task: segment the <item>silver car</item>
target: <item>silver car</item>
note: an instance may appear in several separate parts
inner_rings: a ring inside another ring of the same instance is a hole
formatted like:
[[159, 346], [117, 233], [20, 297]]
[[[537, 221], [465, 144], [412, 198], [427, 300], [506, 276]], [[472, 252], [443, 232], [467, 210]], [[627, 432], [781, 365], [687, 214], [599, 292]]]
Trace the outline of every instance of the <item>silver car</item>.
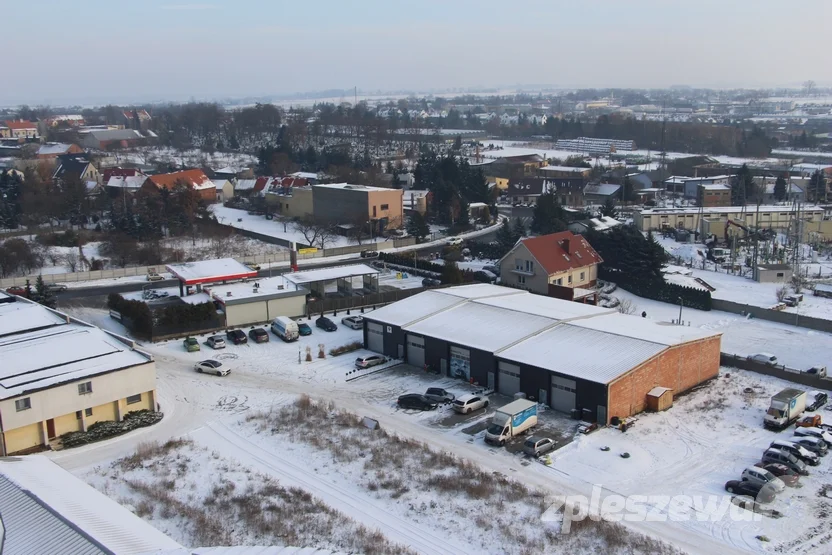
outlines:
[[358, 330], [363, 329], [363, 318], [360, 316], [351, 316], [342, 318], [341, 323], [346, 326], [354, 330]]
[[523, 449], [524, 453], [533, 457], [538, 457], [555, 449], [556, 445], [553, 439], [537, 436], [532, 436], [524, 442]]

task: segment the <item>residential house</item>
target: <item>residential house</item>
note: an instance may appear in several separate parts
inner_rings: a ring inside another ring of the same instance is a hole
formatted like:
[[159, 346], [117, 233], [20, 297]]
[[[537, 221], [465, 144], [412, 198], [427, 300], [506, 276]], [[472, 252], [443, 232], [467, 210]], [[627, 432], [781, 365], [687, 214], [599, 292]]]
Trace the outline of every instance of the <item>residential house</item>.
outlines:
[[84, 152], [82, 148], [75, 144], [67, 143], [45, 143], [39, 147], [37, 154], [37, 159], [50, 159], [69, 154], [81, 154]]
[[133, 194], [140, 190], [147, 178], [147, 176], [139, 174], [141, 175], [124, 176], [114, 175], [105, 182], [105, 188], [108, 194], [112, 196], [118, 196], [126, 194]]
[[5, 128], [9, 131], [5, 131], [6, 138], [29, 139], [37, 138], [39, 136], [37, 124], [26, 120], [5, 120]]
[[0, 139], [6, 139], [11, 138], [11, 130], [7, 125], [6, 127], [5, 122], [0, 122]]
[[[790, 203], [795, 202], [806, 202], [805, 185], [798, 184], [796, 179], [788, 179], [786, 183], [786, 197], [781, 201]], [[764, 177], [754, 181], [760, 186], [764, 188], [763, 203], [768, 204], [774, 204], [780, 201], [775, 197], [774, 190], [775, 190], [776, 178], [768, 177]], [[798, 180], [802, 182], [806, 182], [809, 180]]]
[[235, 188], [235, 195], [246, 197], [256, 196], [262, 193], [270, 179], [269, 177], [261, 177], [254, 179], [238, 179]]
[[212, 203], [216, 202], [216, 186], [207, 176], [202, 170], [196, 169], [188, 170], [164, 174], [160, 174], [147, 177], [142, 185], [141, 190], [148, 193], [157, 192], [162, 189], [173, 190], [177, 185], [182, 184], [199, 193], [200, 198], [207, 203]]
[[122, 113], [124, 119], [123, 123], [125, 128], [129, 129], [140, 130], [146, 129], [148, 124], [152, 121], [151, 115], [144, 109], [137, 110], [124, 110]]
[[427, 206], [430, 204], [431, 192], [426, 190], [403, 190], [403, 209], [406, 214], [417, 212], [423, 215], [425, 215], [427, 211]]
[[372, 226], [374, 234], [381, 235], [388, 229], [397, 229], [403, 226], [403, 191], [399, 189], [391, 189], [343, 183], [337, 184], [320, 184], [312, 186], [314, 215], [319, 220], [347, 224], [358, 224]]
[[538, 174], [540, 177], [553, 178], [578, 178], [589, 179], [592, 169], [587, 167], [556, 166], [548, 165], [538, 168]]
[[500, 177], [511, 177], [534, 176], [537, 170], [546, 164], [542, 157], [537, 154], [522, 155], [501, 157], [496, 158], [489, 168], [489, 172]]
[[729, 186], [725, 184], [698, 184], [697, 204], [704, 207], [725, 206], [730, 206], [731, 202], [731, 190]]
[[222, 203], [234, 197], [234, 185], [230, 180], [223, 177], [216, 177], [212, 180], [216, 188], [216, 201]]
[[50, 117], [45, 120], [46, 125], [50, 127], [76, 127], [85, 125], [84, 116], [76, 114], [77, 115], [61, 115]]
[[597, 267], [603, 260], [582, 236], [573, 234], [570, 230], [557, 233], [522, 239], [499, 261], [502, 284], [527, 290], [542, 295], [550, 295], [550, 284], [570, 288], [589, 288], [595, 286], [597, 279]]
[[147, 138], [138, 131], [131, 129], [109, 129], [105, 130], [93, 130], [84, 134], [81, 142], [83, 146], [87, 148], [104, 150], [114, 148], [128, 148], [140, 145], [146, 142]]
[[404, 189], [411, 189], [414, 185], [415, 178], [411, 172], [406, 172], [397, 174], [397, 183]]
[[590, 231], [606, 232], [615, 227], [622, 225], [622, 222], [614, 218], [607, 216], [599, 216], [598, 218], [594, 218], [582, 220], [575, 220], [568, 223], [567, 228], [574, 233], [582, 235]]
[[561, 178], [547, 178], [532, 177], [519, 179], [510, 179], [505, 194], [513, 204], [528, 202], [535, 202], [540, 195], [552, 192], [563, 206], [583, 206], [583, 193], [585, 180], [579, 177]]
[[274, 207], [278, 213], [288, 218], [303, 218], [314, 215], [314, 203], [312, 186], [308, 185], [305, 180], [298, 178], [267, 178], [268, 182], [265, 191], [264, 196], [267, 204]]
[[[93, 165], [87, 157], [75, 155], [58, 156], [58, 162], [52, 179], [57, 183], [61, 183], [73, 179], [81, 182], [99, 184], [101, 177], [99, 170]], [[94, 185], [89, 185], [88, 189], [94, 188]]]
[[587, 184], [584, 188], [584, 200], [588, 203], [601, 204], [605, 203], [608, 199], [617, 199], [620, 193], [620, 185], [608, 183], [603, 183], [599, 184]]
[[108, 167], [102, 170], [102, 182], [106, 184], [113, 177], [131, 177], [136, 176], [147, 177], [137, 168]]
[[717, 176], [703, 177], [673, 176], [665, 180], [665, 186], [667, 191], [689, 198], [694, 199], [698, 197], [698, 185], [721, 184], [730, 185], [731, 175], [715, 175]]
[[299, 171], [288, 175], [291, 177], [305, 180], [306, 184], [310, 185], [314, 185], [320, 182], [321, 178], [320, 174], [313, 172], [307, 172]]

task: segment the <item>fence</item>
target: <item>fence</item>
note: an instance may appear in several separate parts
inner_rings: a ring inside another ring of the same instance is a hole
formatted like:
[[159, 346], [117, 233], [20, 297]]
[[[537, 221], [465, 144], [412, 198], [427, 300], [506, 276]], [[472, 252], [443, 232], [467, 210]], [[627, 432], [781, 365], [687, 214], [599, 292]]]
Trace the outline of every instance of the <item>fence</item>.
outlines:
[[801, 315], [798, 313], [777, 311], [765, 308], [720, 299], [712, 298], [712, 310], [719, 310], [744, 315], [749, 314], [754, 317], [783, 324], [792, 325], [829, 333], [832, 333], [832, 320], [827, 320], [819, 318]]
[[425, 290], [425, 288], [415, 288], [378, 293], [360, 296], [329, 299], [324, 299], [307, 303], [306, 308], [308, 316], [322, 313], [342, 311], [358, 308], [362, 308], [387, 304], [410, 297]]
[[720, 365], [742, 369], [765, 375], [776, 377], [807, 386], [820, 389], [829, 389], [832, 384], [832, 380], [823, 378], [781, 365], [769, 365], [751, 360], [743, 356], [726, 353], [721, 353], [720, 360]]

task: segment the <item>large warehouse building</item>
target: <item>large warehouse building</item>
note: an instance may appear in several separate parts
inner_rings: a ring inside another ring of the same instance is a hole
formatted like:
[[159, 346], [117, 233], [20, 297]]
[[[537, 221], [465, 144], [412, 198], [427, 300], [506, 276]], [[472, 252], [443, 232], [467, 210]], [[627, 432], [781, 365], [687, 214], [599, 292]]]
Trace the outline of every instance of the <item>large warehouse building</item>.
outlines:
[[143, 409], [156, 410], [156, 377], [155, 364], [151, 356], [136, 349], [133, 342], [24, 299], [0, 293], [0, 415], [0, 456], [35, 450], [68, 431], [84, 431], [95, 422], [122, 419], [127, 412]]
[[655, 387], [667, 387], [677, 394], [718, 375], [721, 334], [622, 314], [614, 310], [536, 295], [524, 291], [486, 284], [477, 284], [427, 291], [364, 315], [364, 340], [366, 348], [392, 357], [406, 360], [411, 366], [436, 368], [443, 374], [479, 383], [508, 396], [521, 392], [528, 397], [562, 412], [580, 411], [584, 419], [606, 423], [613, 417], [627, 417], [646, 409], [647, 393]]

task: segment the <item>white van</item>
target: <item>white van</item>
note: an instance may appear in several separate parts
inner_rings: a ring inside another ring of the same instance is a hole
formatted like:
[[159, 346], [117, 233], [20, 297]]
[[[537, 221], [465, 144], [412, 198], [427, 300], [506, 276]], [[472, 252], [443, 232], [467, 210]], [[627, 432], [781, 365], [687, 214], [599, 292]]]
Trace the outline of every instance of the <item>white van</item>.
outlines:
[[289, 342], [297, 340], [299, 336], [299, 330], [296, 322], [289, 318], [284, 316], [281, 316], [274, 319], [271, 325], [271, 331], [277, 336], [283, 340]]

